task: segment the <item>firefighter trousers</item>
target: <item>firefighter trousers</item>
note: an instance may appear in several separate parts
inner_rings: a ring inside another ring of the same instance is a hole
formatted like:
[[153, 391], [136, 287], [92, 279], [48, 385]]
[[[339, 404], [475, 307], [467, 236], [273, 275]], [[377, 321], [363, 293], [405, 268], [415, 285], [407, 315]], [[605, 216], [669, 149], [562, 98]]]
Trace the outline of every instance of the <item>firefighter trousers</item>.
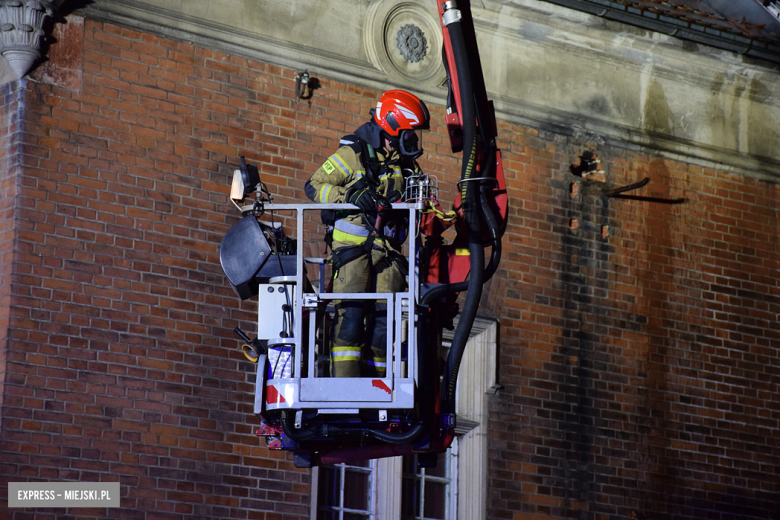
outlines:
[[[336, 312], [331, 350], [331, 373], [333, 377], [385, 377], [387, 362], [387, 301], [357, 300], [335, 300]], [[363, 255], [343, 265], [334, 274], [333, 293], [396, 292], [403, 291], [406, 285], [404, 270], [401, 265], [405, 258], [391, 250], [375, 246], [368, 255]], [[338, 253], [341, 248], [354, 246], [352, 244], [333, 241], [333, 251]]]

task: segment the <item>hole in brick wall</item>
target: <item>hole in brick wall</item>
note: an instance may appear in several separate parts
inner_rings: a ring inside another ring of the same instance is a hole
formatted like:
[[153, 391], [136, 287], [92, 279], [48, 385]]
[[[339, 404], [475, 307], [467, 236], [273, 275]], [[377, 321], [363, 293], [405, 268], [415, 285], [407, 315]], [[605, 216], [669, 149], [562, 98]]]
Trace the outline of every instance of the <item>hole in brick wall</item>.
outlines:
[[583, 173], [583, 179], [595, 182], [602, 183], [606, 182], [606, 173], [602, 170], [592, 172], [588, 173]]

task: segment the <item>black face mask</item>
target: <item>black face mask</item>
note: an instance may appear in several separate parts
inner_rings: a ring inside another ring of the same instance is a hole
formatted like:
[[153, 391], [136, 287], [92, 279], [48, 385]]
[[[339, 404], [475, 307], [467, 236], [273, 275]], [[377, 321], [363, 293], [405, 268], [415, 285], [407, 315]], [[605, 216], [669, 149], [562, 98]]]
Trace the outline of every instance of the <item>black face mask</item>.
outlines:
[[402, 157], [413, 159], [420, 157], [423, 153], [423, 149], [421, 143], [421, 139], [414, 130], [402, 130], [399, 136], [393, 143], [396, 149], [398, 150]]

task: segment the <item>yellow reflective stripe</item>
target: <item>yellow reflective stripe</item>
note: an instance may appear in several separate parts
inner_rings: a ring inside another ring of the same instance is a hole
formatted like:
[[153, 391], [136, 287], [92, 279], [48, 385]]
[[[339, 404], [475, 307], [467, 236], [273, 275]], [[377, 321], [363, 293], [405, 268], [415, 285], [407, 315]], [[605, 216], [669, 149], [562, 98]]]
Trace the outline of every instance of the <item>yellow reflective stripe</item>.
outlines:
[[332, 347], [332, 351], [333, 353], [342, 352], [357, 352], [357, 356], [358, 354], [359, 356], [361, 351], [359, 347], [353, 346], [334, 346]]
[[340, 219], [335, 222], [334, 227], [346, 233], [351, 234], [357, 236], [368, 236], [369, 234], [368, 230], [364, 226], [355, 224], [348, 221], [344, 219]]
[[361, 356], [361, 352], [359, 348], [353, 347], [332, 347], [331, 352], [331, 356], [335, 362], [342, 361], [359, 361]]
[[387, 359], [385, 358], [380, 358], [374, 357], [373, 359], [369, 359], [364, 361], [365, 363], [366, 364], [370, 366], [374, 366], [382, 368], [386, 368], [387, 366]]
[[333, 163], [343, 173], [346, 178], [352, 173], [351, 169], [337, 153], [334, 153], [328, 160]]
[[329, 184], [322, 187], [321, 192], [321, 198], [320, 196], [321, 203], [327, 203], [328, 201], [328, 196], [330, 189], [334, 186]]
[[344, 242], [356, 244], [363, 244], [370, 235], [370, 231], [363, 225], [357, 224], [347, 219], [337, 219], [335, 223], [332, 236], [334, 240]]
[[360, 236], [354, 235], [335, 229], [333, 231], [333, 239], [337, 241], [359, 244], [361, 244], [365, 242], [367, 238], [366, 236]]
[[384, 173], [379, 176], [379, 179], [395, 178], [398, 177], [403, 178], [403, 174], [402, 174], [401, 170], [396, 167], [394, 167], [392, 173], [388, 174], [389, 173]]

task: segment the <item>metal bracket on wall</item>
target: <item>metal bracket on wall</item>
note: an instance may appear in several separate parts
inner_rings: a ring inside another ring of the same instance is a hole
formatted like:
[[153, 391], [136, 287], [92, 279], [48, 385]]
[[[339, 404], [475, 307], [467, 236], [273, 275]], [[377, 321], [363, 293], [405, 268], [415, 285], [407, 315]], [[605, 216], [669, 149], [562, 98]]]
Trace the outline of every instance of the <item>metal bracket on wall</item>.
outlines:
[[308, 71], [297, 72], [295, 79], [295, 94], [298, 99], [304, 100], [308, 100], [312, 98], [314, 90], [318, 89], [320, 85], [318, 78], [309, 76]]
[[657, 197], [651, 197], [632, 195], [624, 195], [625, 192], [634, 190], [645, 186], [650, 182], [650, 178], [647, 177], [642, 180], [635, 183], [612, 189], [607, 193], [607, 197], [614, 198], [652, 202], [667, 204], [681, 204], [685, 202], [685, 198], [666, 199]]

